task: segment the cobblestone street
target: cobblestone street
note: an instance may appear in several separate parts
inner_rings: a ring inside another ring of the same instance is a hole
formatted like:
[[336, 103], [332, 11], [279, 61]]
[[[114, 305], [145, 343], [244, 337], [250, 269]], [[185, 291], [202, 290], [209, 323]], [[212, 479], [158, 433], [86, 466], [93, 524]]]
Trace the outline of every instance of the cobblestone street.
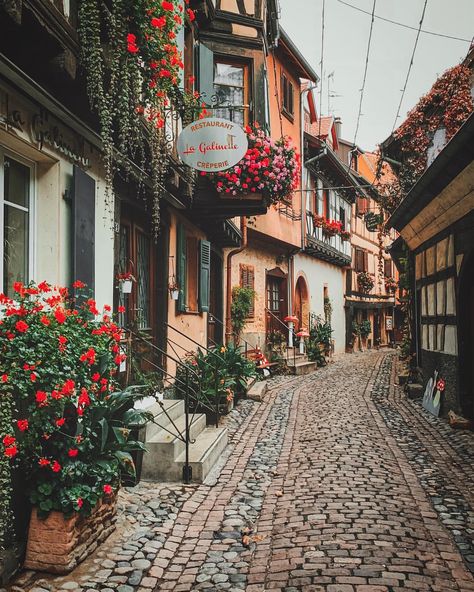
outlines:
[[231, 442], [220, 462], [202, 486], [140, 484], [137, 488], [121, 492], [118, 530], [100, 549], [68, 577], [54, 578], [29, 572], [20, 577], [10, 590], [93, 590], [127, 592], [214, 590], [261, 592], [268, 590], [319, 592], [369, 592], [474, 590], [474, 540], [473, 433], [451, 431], [445, 422], [426, 415], [418, 403], [408, 401], [395, 384], [395, 359], [394, 353], [374, 352], [339, 356], [333, 363], [306, 377], [273, 379], [263, 404], [245, 400], [226, 418]]

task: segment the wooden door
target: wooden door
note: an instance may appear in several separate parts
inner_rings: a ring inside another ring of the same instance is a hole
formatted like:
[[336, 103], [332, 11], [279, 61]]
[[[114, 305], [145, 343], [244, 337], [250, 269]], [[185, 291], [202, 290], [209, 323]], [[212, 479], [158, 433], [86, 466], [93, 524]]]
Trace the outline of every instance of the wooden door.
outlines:
[[287, 306], [287, 301], [286, 290], [287, 282], [285, 276], [281, 277], [274, 275], [267, 274], [266, 283], [266, 293], [267, 323], [266, 332], [279, 331], [285, 333], [285, 324], [283, 320], [288, 315]]

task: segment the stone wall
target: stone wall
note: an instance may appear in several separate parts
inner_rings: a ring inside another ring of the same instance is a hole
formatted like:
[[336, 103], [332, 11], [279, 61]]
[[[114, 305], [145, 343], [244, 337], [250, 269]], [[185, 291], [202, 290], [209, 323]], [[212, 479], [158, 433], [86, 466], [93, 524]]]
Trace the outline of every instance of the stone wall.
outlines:
[[84, 517], [77, 514], [67, 518], [60, 512], [51, 512], [46, 519], [39, 519], [35, 508], [31, 516], [28, 537], [26, 556], [24, 568], [60, 574], [68, 573], [96, 549], [115, 529], [116, 513], [116, 501], [115, 496], [100, 501], [89, 517]]

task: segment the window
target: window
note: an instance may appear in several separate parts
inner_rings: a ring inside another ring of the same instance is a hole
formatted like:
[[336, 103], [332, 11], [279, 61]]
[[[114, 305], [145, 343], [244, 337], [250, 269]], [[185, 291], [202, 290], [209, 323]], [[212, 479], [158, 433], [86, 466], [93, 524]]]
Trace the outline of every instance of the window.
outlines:
[[186, 295], [186, 310], [189, 312], [198, 312], [198, 239], [191, 236], [186, 236], [186, 260], [187, 264], [186, 271], [186, 284], [187, 288]]
[[209, 242], [204, 240], [200, 240], [188, 233], [183, 225], [178, 225], [177, 234], [177, 280], [179, 291], [179, 295], [177, 303], [177, 308], [178, 312], [209, 312], [210, 263], [211, 247]]
[[357, 248], [355, 250], [355, 272], [363, 272], [368, 271], [368, 252], [363, 249]]
[[385, 259], [384, 262], [384, 275], [387, 277], [392, 277], [393, 273], [392, 264], [392, 260], [390, 259]]
[[346, 215], [345, 208], [342, 206], [340, 206], [339, 211], [339, 219], [342, 225], [342, 230], [346, 230]]
[[[240, 286], [244, 288], [248, 288], [254, 290], [254, 266], [248, 265], [240, 264]], [[249, 318], [254, 318], [254, 298], [253, 298], [250, 311], [249, 312]]]
[[33, 168], [23, 160], [0, 149], [0, 237], [3, 250], [3, 255], [0, 261], [0, 269], [4, 292], [9, 296], [13, 297], [13, 284], [18, 281], [25, 283], [29, 281], [31, 273], [32, 249], [32, 194]]
[[246, 125], [248, 117], [247, 109], [248, 101], [248, 68], [245, 64], [227, 63], [223, 61], [216, 61], [214, 64], [214, 91], [217, 97], [218, 103], [224, 103], [230, 107], [215, 110], [215, 116], [230, 120], [240, 125]]
[[329, 191], [327, 188], [323, 189], [323, 214], [324, 218], [329, 219], [330, 217], [330, 195]]
[[282, 109], [284, 113], [293, 117], [294, 113], [294, 92], [293, 85], [285, 74], [282, 74]]

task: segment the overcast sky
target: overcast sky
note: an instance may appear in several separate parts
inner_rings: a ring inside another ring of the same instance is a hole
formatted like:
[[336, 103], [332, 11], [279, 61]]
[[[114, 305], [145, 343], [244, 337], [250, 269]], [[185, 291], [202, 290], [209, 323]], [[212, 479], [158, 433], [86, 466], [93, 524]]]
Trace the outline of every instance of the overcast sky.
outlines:
[[[354, 140], [367, 48], [371, 17], [343, 4], [338, 0], [325, 0], [324, 67], [322, 114], [328, 114], [328, 75], [334, 71], [329, 90], [334, 96], [329, 99], [331, 113], [342, 118], [342, 136], [349, 141]], [[391, 133], [412, 53], [417, 32], [375, 18], [374, 22], [368, 68], [357, 140], [357, 144], [367, 150], [373, 149]], [[449, 67], [458, 63], [466, 55], [470, 43], [421, 33], [400, 114], [399, 125], [421, 95], [427, 92], [437, 77]], [[281, 24], [320, 76], [322, 0], [281, 0]], [[474, 0], [428, 0], [422, 29], [471, 40], [474, 34]], [[425, 0], [377, 0], [374, 14], [418, 28]], [[350, 4], [371, 13], [374, 0], [343, 0]]]

